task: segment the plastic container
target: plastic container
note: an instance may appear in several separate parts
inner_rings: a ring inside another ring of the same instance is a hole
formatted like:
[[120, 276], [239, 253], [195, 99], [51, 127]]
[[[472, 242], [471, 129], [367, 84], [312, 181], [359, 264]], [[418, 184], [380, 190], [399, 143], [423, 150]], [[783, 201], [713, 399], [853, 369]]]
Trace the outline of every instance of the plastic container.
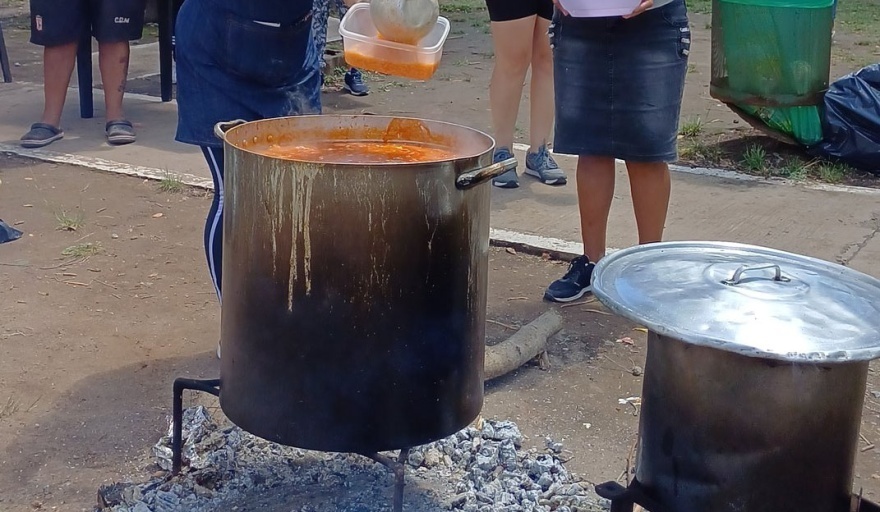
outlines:
[[561, 5], [572, 17], [610, 17], [623, 16], [631, 13], [639, 4], [640, 0], [560, 0]]
[[440, 17], [431, 32], [416, 45], [409, 45], [381, 39], [372, 20], [369, 3], [358, 3], [351, 7], [342, 19], [339, 30], [343, 40], [345, 60], [351, 67], [417, 80], [429, 80], [439, 67], [444, 43], [448, 36], [450, 28], [449, 22], [446, 18]]

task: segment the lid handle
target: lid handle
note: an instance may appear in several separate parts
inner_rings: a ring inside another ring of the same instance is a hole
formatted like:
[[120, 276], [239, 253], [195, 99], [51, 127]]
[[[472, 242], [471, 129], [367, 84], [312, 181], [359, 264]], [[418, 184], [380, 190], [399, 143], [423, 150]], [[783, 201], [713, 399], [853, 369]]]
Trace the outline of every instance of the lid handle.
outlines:
[[757, 265], [753, 266], [743, 265], [738, 268], [730, 279], [722, 281], [723, 284], [728, 285], [739, 285], [743, 276], [746, 272], [772, 269], [776, 271], [772, 281], [783, 282], [790, 282], [789, 278], [783, 276], [779, 265], [773, 264], [766, 264], [764, 265]]

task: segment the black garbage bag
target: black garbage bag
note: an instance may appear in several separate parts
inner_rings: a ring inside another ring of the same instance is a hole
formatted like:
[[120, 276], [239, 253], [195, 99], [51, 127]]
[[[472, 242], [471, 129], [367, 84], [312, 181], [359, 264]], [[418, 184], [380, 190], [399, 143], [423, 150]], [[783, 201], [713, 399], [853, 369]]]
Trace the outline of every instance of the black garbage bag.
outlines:
[[8, 225], [0, 218], [0, 243], [3, 243], [16, 240], [22, 236], [22, 232]]
[[822, 126], [823, 140], [811, 148], [812, 152], [829, 159], [839, 161], [860, 169], [880, 174], [880, 64], [875, 64], [845, 76], [832, 83], [824, 99]]

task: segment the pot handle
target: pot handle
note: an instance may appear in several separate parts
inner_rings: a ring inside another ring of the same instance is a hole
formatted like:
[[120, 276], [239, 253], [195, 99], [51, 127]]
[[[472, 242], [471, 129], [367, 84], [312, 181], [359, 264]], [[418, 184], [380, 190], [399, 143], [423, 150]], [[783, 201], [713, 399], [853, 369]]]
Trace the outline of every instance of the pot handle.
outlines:
[[738, 268], [730, 279], [722, 281], [723, 284], [728, 285], [736, 285], [740, 284], [743, 276], [746, 272], [772, 269], [776, 272], [772, 280], [778, 282], [788, 282], [791, 280], [783, 275], [779, 265], [771, 264], [766, 264], [764, 265], [757, 265], [753, 266], [743, 265]]
[[461, 190], [469, 189], [493, 178], [507, 171], [516, 167], [517, 163], [516, 158], [510, 158], [470, 172], [463, 173], [456, 178], [456, 187]]
[[214, 125], [214, 132], [217, 137], [225, 142], [225, 133], [230, 129], [240, 125], [246, 123], [247, 121], [240, 119], [229, 121], [219, 122]]

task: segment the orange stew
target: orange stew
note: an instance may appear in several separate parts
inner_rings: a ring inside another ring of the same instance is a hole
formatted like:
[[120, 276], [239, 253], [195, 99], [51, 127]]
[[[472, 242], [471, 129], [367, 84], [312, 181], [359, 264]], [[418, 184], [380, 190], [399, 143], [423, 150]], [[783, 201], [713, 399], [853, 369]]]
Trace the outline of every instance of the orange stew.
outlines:
[[405, 77], [416, 80], [426, 80], [430, 79], [439, 67], [439, 62], [402, 62], [396, 61], [390, 58], [386, 59], [376, 55], [371, 55], [353, 50], [349, 50], [345, 52], [345, 59], [348, 64], [353, 67], [395, 76]]
[[263, 155], [276, 158], [334, 164], [371, 164], [394, 163], [416, 163], [448, 160], [453, 158], [454, 153], [448, 150], [423, 144], [403, 142], [368, 142], [334, 141], [324, 141], [300, 143], [273, 144], [257, 152]]

